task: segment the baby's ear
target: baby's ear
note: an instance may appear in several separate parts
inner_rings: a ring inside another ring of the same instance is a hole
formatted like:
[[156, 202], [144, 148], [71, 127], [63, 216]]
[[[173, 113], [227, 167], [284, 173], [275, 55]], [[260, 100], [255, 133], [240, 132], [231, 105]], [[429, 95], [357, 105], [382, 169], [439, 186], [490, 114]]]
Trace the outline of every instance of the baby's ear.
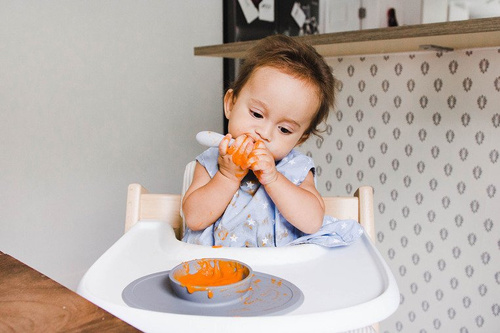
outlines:
[[234, 103], [234, 93], [233, 89], [228, 89], [224, 97], [224, 112], [227, 119], [229, 119], [230, 118], [230, 114], [232, 110]]

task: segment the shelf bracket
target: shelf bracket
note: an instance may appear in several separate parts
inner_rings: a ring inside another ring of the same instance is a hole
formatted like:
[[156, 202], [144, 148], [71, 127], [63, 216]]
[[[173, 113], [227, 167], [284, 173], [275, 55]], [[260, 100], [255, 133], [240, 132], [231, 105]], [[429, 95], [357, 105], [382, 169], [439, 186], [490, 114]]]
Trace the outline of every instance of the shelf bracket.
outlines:
[[419, 49], [424, 50], [434, 51], [449, 52], [454, 50], [453, 48], [440, 46], [431, 44], [422, 44], [424, 45], [419, 45]]

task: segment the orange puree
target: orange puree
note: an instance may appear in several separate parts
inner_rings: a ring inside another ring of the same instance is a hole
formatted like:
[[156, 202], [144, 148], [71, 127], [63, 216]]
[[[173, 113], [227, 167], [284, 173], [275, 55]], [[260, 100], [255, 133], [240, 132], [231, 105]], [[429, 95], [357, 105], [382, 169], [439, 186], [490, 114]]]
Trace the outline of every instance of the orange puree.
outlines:
[[[232, 155], [232, 161], [237, 165], [242, 168], [246, 167], [250, 158], [255, 156], [252, 151], [249, 155], [250, 156], [245, 156], [244, 152], [240, 152], [239, 150], [234, 150], [236, 149], [232, 146], [231, 145], [228, 149], [227, 153], [231, 155]], [[263, 141], [258, 140], [254, 145], [254, 149], [259, 147], [260, 145], [264, 145]]]
[[248, 162], [248, 158], [242, 153], [238, 150], [231, 153], [232, 157], [232, 161], [238, 166], [243, 168]]
[[185, 286], [190, 294], [196, 291], [208, 291], [208, 297], [212, 298], [213, 295], [209, 287], [229, 285], [240, 281], [246, 277], [249, 273], [248, 269], [244, 266], [237, 262], [212, 259], [202, 259], [197, 262], [200, 267], [198, 271], [192, 274], [189, 274], [189, 266], [186, 262], [184, 268], [187, 275], [178, 274], [174, 277], [179, 281], [184, 288]]

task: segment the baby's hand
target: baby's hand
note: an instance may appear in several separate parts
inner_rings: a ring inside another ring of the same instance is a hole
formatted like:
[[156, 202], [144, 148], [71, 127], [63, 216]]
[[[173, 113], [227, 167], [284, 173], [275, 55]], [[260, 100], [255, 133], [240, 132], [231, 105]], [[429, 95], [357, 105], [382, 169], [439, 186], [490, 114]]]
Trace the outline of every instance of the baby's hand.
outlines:
[[273, 155], [267, 148], [261, 140], [256, 142], [254, 148], [249, 157], [249, 161], [250, 167], [254, 172], [260, 183], [264, 185], [268, 185], [278, 179], [278, 173]]
[[221, 142], [219, 146], [219, 159], [218, 157], [219, 170], [221, 174], [230, 179], [240, 182], [248, 172], [249, 168], [248, 160], [254, 146], [254, 140], [246, 135], [242, 135], [236, 138], [234, 142], [229, 147], [229, 143], [232, 137], [230, 134], [227, 134]]

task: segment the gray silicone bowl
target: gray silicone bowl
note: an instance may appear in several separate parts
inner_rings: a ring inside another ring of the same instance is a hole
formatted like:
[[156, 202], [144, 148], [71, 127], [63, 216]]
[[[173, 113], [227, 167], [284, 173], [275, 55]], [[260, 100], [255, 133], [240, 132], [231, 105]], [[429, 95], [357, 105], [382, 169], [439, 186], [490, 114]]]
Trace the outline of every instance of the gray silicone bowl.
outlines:
[[[250, 291], [251, 283], [254, 274], [251, 268], [246, 264], [235, 260], [220, 258], [204, 258], [183, 262], [172, 269], [169, 273], [169, 282], [176, 296], [186, 300], [199, 303], [210, 304], [222, 303], [235, 301], [246, 295]], [[217, 286], [215, 285], [198, 285], [190, 284], [190, 292], [185, 284], [184, 286], [178, 279], [189, 274], [195, 274], [201, 269], [203, 273], [212, 273], [214, 268], [229, 268], [242, 272], [242, 279], [234, 283]]]

